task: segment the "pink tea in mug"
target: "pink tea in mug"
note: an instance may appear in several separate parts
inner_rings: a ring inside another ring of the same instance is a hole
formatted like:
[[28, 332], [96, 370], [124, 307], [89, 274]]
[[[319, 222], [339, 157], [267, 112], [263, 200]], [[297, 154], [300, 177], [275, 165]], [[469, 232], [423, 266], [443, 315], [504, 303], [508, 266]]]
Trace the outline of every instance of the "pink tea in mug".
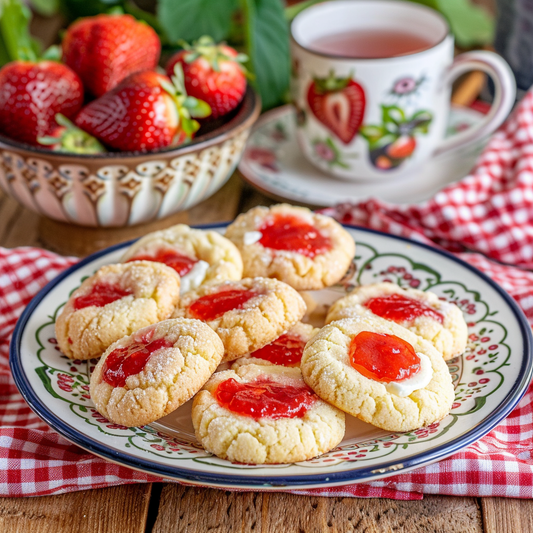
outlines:
[[398, 29], [358, 29], [346, 32], [324, 36], [313, 41], [310, 47], [319, 52], [345, 57], [362, 59], [388, 58], [411, 54], [431, 48], [435, 43], [419, 35]]

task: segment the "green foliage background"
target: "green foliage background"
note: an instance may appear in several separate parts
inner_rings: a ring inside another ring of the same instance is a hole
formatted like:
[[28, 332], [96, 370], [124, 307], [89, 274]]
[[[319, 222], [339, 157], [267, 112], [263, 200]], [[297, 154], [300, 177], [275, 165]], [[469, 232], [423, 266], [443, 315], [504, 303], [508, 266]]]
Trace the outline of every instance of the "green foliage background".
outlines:
[[[289, 22], [299, 11], [321, 0], [309, 0], [286, 8], [283, 0], [156, 0], [30, 0], [33, 9], [46, 17], [60, 12], [69, 20], [105, 12], [127, 12], [151, 25], [160, 35], [164, 48], [170, 51], [177, 48], [179, 39], [190, 41], [197, 39], [203, 35], [210, 35], [217, 41], [225, 40], [245, 52], [249, 58], [247, 68], [251, 74], [251, 82], [260, 93], [265, 109], [278, 105], [287, 97], [289, 82]], [[410, 0], [438, 10], [447, 18], [459, 46], [466, 48], [491, 42], [493, 34], [493, 21], [489, 14], [470, 0]], [[28, 32], [29, 11], [21, 0], [0, 0], [0, 65], [14, 59], [28, 59], [39, 53], [38, 47]]]

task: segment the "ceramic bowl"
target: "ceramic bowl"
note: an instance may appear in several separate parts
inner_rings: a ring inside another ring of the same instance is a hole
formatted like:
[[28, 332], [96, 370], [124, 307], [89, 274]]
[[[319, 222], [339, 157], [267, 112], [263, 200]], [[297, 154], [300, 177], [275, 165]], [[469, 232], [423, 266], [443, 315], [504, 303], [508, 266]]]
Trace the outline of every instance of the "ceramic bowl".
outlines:
[[252, 89], [248, 87], [244, 100], [230, 117], [211, 123], [188, 145], [149, 153], [108, 153], [100, 155], [65, 154], [22, 144], [0, 136], [0, 187], [26, 207], [52, 219], [84, 226], [101, 227], [122, 227], [153, 221], [190, 208], [215, 193], [229, 178], [239, 161], [252, 126], [261, 111], [260, 99]]

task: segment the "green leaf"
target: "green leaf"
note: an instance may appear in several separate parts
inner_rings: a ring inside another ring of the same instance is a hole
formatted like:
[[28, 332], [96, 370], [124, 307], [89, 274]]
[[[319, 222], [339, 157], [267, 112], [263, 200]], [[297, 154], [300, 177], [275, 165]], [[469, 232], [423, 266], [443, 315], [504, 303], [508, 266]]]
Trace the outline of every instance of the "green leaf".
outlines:
[[237, 0], [159, 0], [157, 14], [158, 21], [165, 31], [170, 41], [176, 41], [183, 39], [188, 41], [197, 39], [204, 35], [210, 35], [217, 42], [227, 38], [231, 27], [232, 18], [237, 6]]
[[383, 123], [392, 123], [396, 125], [402, 124], [405, 120], [405, 114], [403, 110], [397, 106], [393, 105], [390, 106], [382, 105], [382, 117]]
[[364, 125], [359, 130], [359, 134], [365, 138], [368, 142], [373, 143], [380, 139], [386, 132], [385, 128], [381, 126], [369, 125]]
[[59, 0], [30, 0], [30, 5], [34, 8], [36, 12], [44, 16], [52, 16], [58, 11], [59, 7]]
[[212, 111], [210, 106], [205, 101], [189, 96], [184, 101], [182, 105], [187, 108], [191, 116], [197, 118], [204, 118], [210, 116]]
[[284, 16], [283, 7], [281, 0], [242, 0], [245, 30], [245, 40], [250, 61], [248, 67], [254, 77], [252, 83], [260, 94], [264, 109], [271, 108], [280, 103], [288, 90], [290, 72], [289, 49], [289, 31], [288, 24]]
[[2, 0], [0, 3], [0, 57], [2, 65], [10, 61], [18, 59], [27, 60], [36, 60], [37, 56], [35, 49], [35, 42], [31, 37], [29, 31], [29, 25], [31, 18], [31, 12], [28, 7], [17, 0]]
[[433, 115], [428, 111], [423, 110], [421, 111], [415, 112], [408, 122], [412, 129], [411, 132], [416, 133], [427, 134], [429, 130], [429, 127], [432, 121]]
[[190, 137], [198, 130], [200, 125], [197, 121], [187, 117], [185, 117], [182, 113], [181, 118], [181, 127], [188, 137]]
[[491, 43], [493, 39], [494, 31], [494, 18], [481, 6], [476, 5], [470, 0], [411, 0], [413, 1], [428, 6], [442, 13], [446, 18], [455, 37], [456, 43], [463, 48], [470, 48], [476, 45]]
[[61, 61], [62, 51], [60, 46], [58, 45], [52, 45], [41, 54], [41, 58], [44, 59], [52, 61], [60, 62]]
[[47, 366], [42, 366], [44, 367], [39, 367], [34, 370], [40, 379], [47, 392], [54, 397], [62, 400], [67, 401], [55, 391], [52, 384], [51, 379], [47, 372]]
[[439, 8], [442, 14], [447, 18], [458, 45], [464, 48], [469, 48], [474, 46], [492, 42], [494, 33], [494, 20], [483, 7], [475, 5], [469, 0], [438, 0]]

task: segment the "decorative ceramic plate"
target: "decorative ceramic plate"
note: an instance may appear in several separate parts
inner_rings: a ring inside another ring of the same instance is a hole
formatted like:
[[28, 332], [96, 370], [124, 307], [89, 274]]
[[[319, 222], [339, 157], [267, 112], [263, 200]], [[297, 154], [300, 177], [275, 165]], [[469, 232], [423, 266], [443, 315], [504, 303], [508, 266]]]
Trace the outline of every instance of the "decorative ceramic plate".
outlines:
[[[337, 448], [313, 460], [287, 465], [241, 465], [219, 459], [204, 451], [195, 439], [190, 416], [190, 402], [151, 426], [128, 428], [111, 423], [95, 411], [88, 392], [90, 372], [96, 361], [71, 361], [59, 352], [54, 329], [54, 321], [69, 295], [84, 279], [103, 265], [118, 261], [129, 242], [94, 254], [67, 270], [50, 283], [34, 298], [18, 321], [11, 345], [11, 367], [17, 386], [32, 409], [55, 430], [69, 440], [92, 453], [129, 467], [165, 477], [208, 486], [274, 490], [280, 487], [309, 488], [326, 487], [371, 480], [423, 466], [448, 456], [481, 438], [507, 416], [523, 395], [532, 377], [531, 329], [516, 303], [491, 280], [472, 267], [448, 254], [408, 240], [362, 229], [347, 228], [357, 243], [357, 256], [342, 283], [330, 289], [316, 292], [320, 310], [356, 285], [388, 280], [406, 286], [432, 290], [445, 299], [456, 303], [464, 312], [469, 328], [469, 344], [465, 354], [448, 362], [457, 394], [451, 413], [441, 421], [424, 428], [404, 434], [386, 432], [348, 416], [345, 438]], [[213, 227], [224, 232], [224, 225]]]
[[[406, 176], [379, 181], [348, 181], [330, 176], [311, 164], [303, 155], [296, 140], [296, 121], [295, 112], [292, 106], [285, 106], [273, 110], [263, 115], [256, 124], [252, 133], [248, 140], [246, 149], [239, 165], [240, 172], [247, 181], [264, 193], [277, 199], [284, 199], [316, 206], [329, 206], [342, 202], [363, 200], [370, 197], [397, 203], [409, 203], [425, 201], [446, 185], [466, 176], [472, 168], [485, 142], [478, 143], [445, 155], [433, 158], [424, 164], [419, 171]], [[449, 135], [464, 130], [477, 123], [484, 116], [480, 113], [465, 107], [455, 107], [451, 110], [447, 133]], [[328, 155], [328, 147], [316, 153], [316, 157]]]

